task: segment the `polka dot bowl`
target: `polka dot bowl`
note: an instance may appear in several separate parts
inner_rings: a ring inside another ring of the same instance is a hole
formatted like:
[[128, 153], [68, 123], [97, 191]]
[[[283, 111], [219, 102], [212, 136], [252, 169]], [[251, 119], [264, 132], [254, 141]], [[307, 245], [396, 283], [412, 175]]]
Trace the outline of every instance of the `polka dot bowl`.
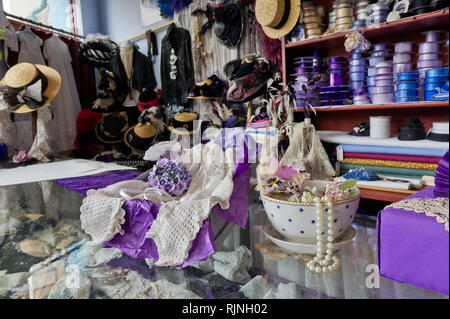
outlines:
[[[318, 208], [315, 203], [303, 203], [291, 202], [274, 198], [261, 194], [261, 198], [268, 218], [272, 225], [278, 232], [289, 240], [303, 242], [310, 242], [312, 243], [317, 241]], [[334, 201], [333, 212], [333, 219], [331, 222], [334, 232], [334, 238], [338, 238], [349, 228], [353, 221], [357, 211], [360, 199], [360, 191], [354, 186], [354, 190], [359, 195], [347, 200]], [[322, 235], [328, 237], [328, 208], [324, 205], [325, 217]], [[305, 182], [305, 186], [321, 188], [330, 182], [314, 181]]]

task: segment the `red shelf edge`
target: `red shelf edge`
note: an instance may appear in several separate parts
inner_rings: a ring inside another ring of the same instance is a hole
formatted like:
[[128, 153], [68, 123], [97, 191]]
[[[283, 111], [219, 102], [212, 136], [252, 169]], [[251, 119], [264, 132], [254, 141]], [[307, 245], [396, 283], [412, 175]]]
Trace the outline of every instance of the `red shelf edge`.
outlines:
[[[346, 111], [353, 110], [351, 111], [358, 110], [371, 110], [394, 109], [420, 108], [446, 107], [449, 107], [449, 100], [445, 101], [429, 102], [428, 101], [404, 103], [380, 104], [360, 105], [338, 106], [326, 108], [315, 108], [316, 112]], [[294, 109], [294, 112], [303, 112], [303, 109], [299, 108], [300, 109]]]
[[361, 31], [365, 34], [369, 33], [374, 30], [384, 29], [388, 30], [389, 28], [394, 27], [399, 25], [411, 23], [423, 20], [427, 20], [436, 17], [447, 15], [449, 14], [449, 8], [441, 9], [441, 10], [428, 13], [411, 17], [404, 18], [399, 20], [387, 23], [387, 22], [380, 24], [359, 29], [339, 32], [333, 33], [329, 35], [319, 36], [321, 37], [299, 41], [293, 43], [285, 44], [285, 49], [301, 47], [316, 43], [329, 41], [334, 39], [343, 38], [352, 31]]

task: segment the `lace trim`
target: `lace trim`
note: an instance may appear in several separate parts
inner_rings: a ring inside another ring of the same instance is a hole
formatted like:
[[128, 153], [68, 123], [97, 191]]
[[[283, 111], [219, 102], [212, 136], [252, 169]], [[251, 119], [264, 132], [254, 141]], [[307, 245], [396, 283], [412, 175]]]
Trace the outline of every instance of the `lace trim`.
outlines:
[[414, 212], [417, 213], [425, 213], [426, 216], [435, 217], [437, 222], [445, 225], [445, 230], [449, 232], [449, 198], [442, 198], [430, 199], [423, 199], [415, 198], [403, 200], [387, 206], [386, 208], [396, 208]]

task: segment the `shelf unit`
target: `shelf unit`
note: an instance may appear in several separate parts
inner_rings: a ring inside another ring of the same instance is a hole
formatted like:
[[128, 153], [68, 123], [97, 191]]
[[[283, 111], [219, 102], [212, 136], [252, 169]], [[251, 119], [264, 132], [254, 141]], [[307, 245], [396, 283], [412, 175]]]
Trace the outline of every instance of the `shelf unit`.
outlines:
[[[422, 102], [384, 104], [378, 105], [354, 105], [323, 107], [314, 108], [317, 113], [316, 129], [321, 130], [351, 131], [355, 126], [364, 121], [369, 121], [370, 116], [392, 116], [392, 123], [391, 127], [393, 135], [398, 133], [399, 128], [405, 126], [408, 120], [413, 117], [417, 117], [424, 123], [426, 130], [430, 129], [434, 121], [449, 121], [449, 101], [435, 102]], [[423, 32], [431, 30], [449, 30], [449, 8], [407, 18], [392, 22], [366, 27], [359, 30], [371, 44], [380, 43], [393, 43], [403, 41], [423, 42], [425, 38]], [[295, 73], [293, 61], [296, 56], [310, 56], [315, 49], [321, 51], [324, 57], [337, 56], [349, 56], [344, 47], [346, 37], [351, 31], [339, 32], [315, 38], [292, 43], [286, 43], [286, 39], [282, 38], [282, 73], [284, 84], [291, 80], [289, 75]], [[369, 189], [365, 189], [361, 192], [363, 198], [382, 200], [395, 201], [408, 196], [415, 191], [401, 192], [391, 192]], [[334, 0], [314, 0], [316, 5], [323, 5], [326, 9], [330, 8]], [[448, 55], [442, 57], [444, 62], [448, 62]], [[416, 58], [414, 54], [413, 62], [415, 66]], [[303, 112], [299, 108], [296, 112]]]

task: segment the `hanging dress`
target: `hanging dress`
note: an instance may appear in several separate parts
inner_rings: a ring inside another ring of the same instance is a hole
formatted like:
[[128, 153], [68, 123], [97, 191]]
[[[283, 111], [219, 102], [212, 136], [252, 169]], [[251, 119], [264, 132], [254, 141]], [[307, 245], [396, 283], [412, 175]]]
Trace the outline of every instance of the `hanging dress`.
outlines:
[[[14, 115], [17, 140], [17, 145], [20, 150], [30, 151], [29, 155], [36, 158], [41, 158], [43, 153], [48, 154], [54, 152], [53, 130], [49, 121], [51, 117], [51, 110], [48, 105], [38, 110], [38, 121], [37, 136], [33, 140], [32, 131], [31, 113]], [[22, 63], [26, 62], [36, 64], [46, 65], [45, 60], [42, 54], [42, 50], [43, 40], [33, 32], [30, 28], [27, 27], [21, 31], [17, 32], [17, 36], [20, 42], [20, 48], [18, 60], [18, 63]]]
[[74, 149], [74, 143], [76, 136], [76, 118], [81, 110], [81, 106], [72, 66], [72, 59], [67, 45], [58, 37], [54, 35], [44, 42], [44, 55], [48, 62], [48, 66], [56, 70], [60, 73], [62, 80], [60, 91], [52, 102], [52, 106], [54, 117], [52, 121], [55, 140], [56, 151], [61, 152]]

